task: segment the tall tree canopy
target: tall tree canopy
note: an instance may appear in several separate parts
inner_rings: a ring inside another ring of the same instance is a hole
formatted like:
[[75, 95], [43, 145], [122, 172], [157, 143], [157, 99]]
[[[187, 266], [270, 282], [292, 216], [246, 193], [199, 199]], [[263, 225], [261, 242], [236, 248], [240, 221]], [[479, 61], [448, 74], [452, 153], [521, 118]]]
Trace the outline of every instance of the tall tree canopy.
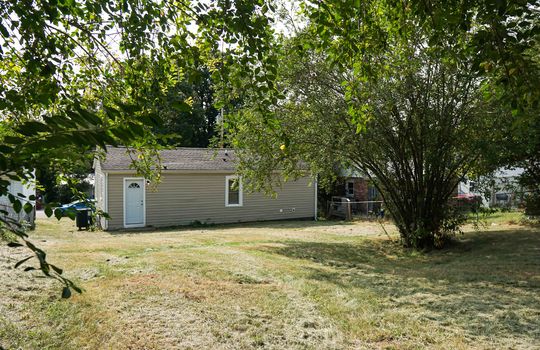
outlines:
[[312, 50], [305, 50], [299, 53], [296, 39], [284, 48], [287, 61], [280, 68], [281, 79], [279, 86], [284, 88], [287, 98], [274, 108], [275, 118], [269, 124], [267, 114], [254, 109], [245, 109], [229, 122], [236, 145], [240, 148], [241, 169], [250, 177], [264, 180], [255, 182], [262, 189], [273, 181], [271, 169], [282, 168], [291, 176], [300, 175], [299, 164], [306, 160], [311, 166], [311, 171], [327, 181], [336, 166], [354, 167], [364, 172], [380, 190], [407, 246], [429, 247], [442, 245], [453, 227], [451, 211], [448, 202], [461, 178], [480, 158], [483, 144], [495, 141], [492, 134], [478, 132], [493, 127], [498, 117], [483, 100], [479, 79], [471, 69], [470, 62], [445, 60], [441, 54], [431, 52], [422, 40], [412, 40], [407, 46], [381, 57], [386, 66], [385, 75], [376, 80], [357, 81], [350, 72], [329, 66], [323, 55]]
[[485, 98], [490, 100], [501, 109], [501, 113], [512, 113], [498, 126], [499, 148], [492, 145], [482, 152], [492, 155], [479, 165], [484, 172], [500, 166], [519, 165], [527, 167], [530, 159], [537, 158], [538, 150], [534, 129], [538, 129], [539, 121], [540, 90], [537, 85], [540, 80], [539, 44], [540, 34], [540, 4], [536, 0], [496, 1], [477, 0], [471, 1], [399, 1], [393, 0], [383, 1], [375, 0], [360, 2], [355, 1], [305, 2], [305, 12], [310, 22], [310, 28], [319, 38], [314, 46], [328, 53], [333, 64], [354, 67], [354, 75], [363, 79], [377, 79], [380, 74], [384, 74], [383, 62], [371, 59], [392, 48], [392, 42], [407, 41], [420, 28], [430, 49], [442, 51], [450, 59], [471, 61], [471, 70], [483, 79]]
[[[284, 98], [266, 110], [249, 105], [230, 120], [231, 142], [241, 148], [241, 170], [254, 180], [251, 186], [262, 189], [272, 180], [270, 169], [281, 168], [290, 176], [298, 175], [298, 164], [303, 160], [310, 163], [313, 174], [329, 174], [329, 166], [355, 166], [371, 177], [383, 194], [406, 245], [418, 247], [442, 246], [449, 231], [456, 228], [447, 202], [457, 183], [469, 170], [502, 164], [500, 140], [504, 134], [492, 129], [507, 124], [505, 132], [516, 136], [515, 125], [534, 123], [538, 118], [538, 102], [540, 98], [537, 87], [538, 65], [534, 58], [538, 36], [538, 6], [531, 2], [447, 1], [410, 1], [374, 0], [370, 1], [343, 1], [303, 2], [307, 28], [282, 49], [278, 83]], [[524, 150], [517, 156], [526, 160], [532, 153]]]

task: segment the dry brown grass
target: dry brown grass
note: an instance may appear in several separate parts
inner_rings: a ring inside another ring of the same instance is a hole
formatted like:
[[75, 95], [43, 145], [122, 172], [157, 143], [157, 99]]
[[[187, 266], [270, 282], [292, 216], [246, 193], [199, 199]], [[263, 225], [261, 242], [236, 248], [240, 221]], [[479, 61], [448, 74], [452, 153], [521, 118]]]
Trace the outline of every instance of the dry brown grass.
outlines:
[[481, 232], [467, 232], [451, 249], [426, 253], [405, 250], [389, 240], [376, 223], [289, 222], [175, 229], [157, 231], [114, 233], [73, 231], [71, 221], [42, 220], [31, 237], [49, 253], [50, 261], [65, 268], [67, 276], [77, 280], [86, 292], [69, 300], [59, 300], [59, 286], [44, 279], [10, 268], [24, 253], [2, 247], [0, 253], [2, 295], [0, 299], [0, 347], [31, 349], [336, 349], [412, 349], [423, 348], [446, 349], [538, 348], [540, 341], [540, 233], [537, 229], [506, 225], [501, 221]]

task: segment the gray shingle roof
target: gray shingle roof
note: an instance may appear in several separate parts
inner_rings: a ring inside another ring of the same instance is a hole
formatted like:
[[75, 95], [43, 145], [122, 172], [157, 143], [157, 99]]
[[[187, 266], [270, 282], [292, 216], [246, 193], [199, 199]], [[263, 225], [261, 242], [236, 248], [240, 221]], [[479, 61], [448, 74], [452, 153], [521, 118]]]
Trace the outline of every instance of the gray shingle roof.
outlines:
[[[161, 162], [164, 170], [218, 170], [235, 171], [235, 164], [234, 151], [230, 149], [216, 149], [194, 148], [175, 148], [177, 149], [164, 150], [160, 151]], [[101, 166], [103, 170], [131, 170], [130, 165], [132, 161], [126, 147], [107, 147], [106, 159], [101, 161]]]

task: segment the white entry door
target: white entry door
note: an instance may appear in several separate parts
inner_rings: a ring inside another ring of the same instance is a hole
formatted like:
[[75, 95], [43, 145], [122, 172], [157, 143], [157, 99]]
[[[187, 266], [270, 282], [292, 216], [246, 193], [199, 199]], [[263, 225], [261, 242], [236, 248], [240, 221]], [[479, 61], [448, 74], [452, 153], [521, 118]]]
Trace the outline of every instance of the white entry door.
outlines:
[[145, 225], [145, 196], [144, 179], [140, 178], [124, 178], [124, 227], [140, 227]]

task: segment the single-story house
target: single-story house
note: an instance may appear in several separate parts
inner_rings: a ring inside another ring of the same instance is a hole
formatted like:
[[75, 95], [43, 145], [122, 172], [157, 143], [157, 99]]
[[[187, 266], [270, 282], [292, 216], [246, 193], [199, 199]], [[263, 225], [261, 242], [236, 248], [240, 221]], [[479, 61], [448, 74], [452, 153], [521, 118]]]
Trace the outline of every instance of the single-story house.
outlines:
[[276, 188], [276, 196], [271, 197], [261, 193], [247, 193], [243, 188], [242, 179], [235, 175], [235, 159], [233, 150], [224, 149], [179, 148], [160, 151], [162, 170], [160, 183], [153, 187], [130, 167], [132, 161], [125, 147], [108, 147], [104, 159], [96, 158], [94, 165], [96, 206], [109, 214], [110, 220], [101, 219], [101, 224], [104, 229], [111, 230], [140, 227], [163, 227], [199, 223], [208, 224], [308, 218], [316, 218], [317, 185], [313, 178], [308, 176], [292, 181], [283, 183], [282, 188]]

